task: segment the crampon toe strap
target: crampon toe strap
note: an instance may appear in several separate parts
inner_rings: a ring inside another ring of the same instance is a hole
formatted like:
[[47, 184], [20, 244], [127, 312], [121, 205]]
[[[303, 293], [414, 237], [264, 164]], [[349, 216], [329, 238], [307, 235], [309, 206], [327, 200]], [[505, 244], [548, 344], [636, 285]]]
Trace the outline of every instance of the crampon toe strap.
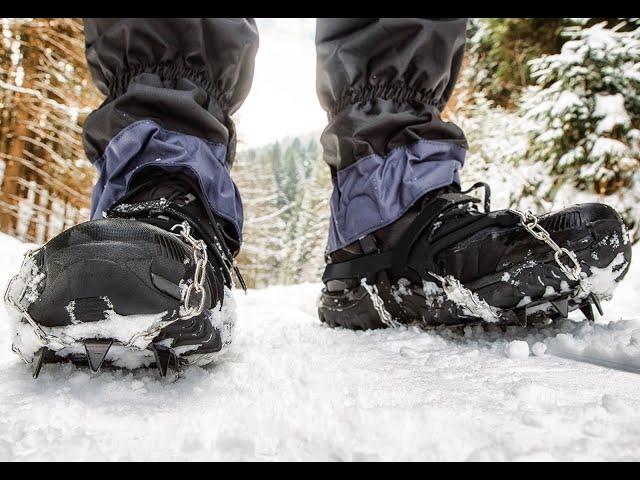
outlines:
[[129, 204], [125, 203], [116, 204], [106, 212], [106, 217], [132, 218], [152, 224], [169, 231], [177, 223], [186, 222], [200, 235], [205, 243], [210, 254], [217, 259], [227, 287], [232, 288], [231, 273], [233, 269], [242, 288], [246, 291], [246, 284], [235, 262], [233, 255], [224, 240], [224, 236], [216, 223], [212, 222], [214, 235], [209, 234], [198, 219], [188, 211], [176, 204], [165, 199], [159, 199], [150, 201]]
[[[463, 193], [446, 193], [435, 198], [423, 208], [422, 212], [417, 216], [398, 243], [391, 249], [383, 251], [379, 250], [348, 261], [327, 264], [322, 279], [325, 284], [332, 280], [358, 280], [367, 279], [368, 284], [373, 284], [379, 272], [387, 271], [391, 273], [391, 278], [398, 279], [408, 268], [425, 280], [432, 280], [429, 273], [438, 271], [435, 258], [439, 252], [489, 227], [503, 227], [515, 225], [519, 222], [519, 216], [509, 211], [489, 212], [489, 191], [486, 185], [479, 183]], [[480, 203], [480, 200], [464, 193], [480, 186], [485, 186], [485, 213], [478, 212], [453, 222], [448, 222], [440, 228], [434, 228], [441, 217], [448, 212], [456, 208], [463, 208], [470, 203]]]

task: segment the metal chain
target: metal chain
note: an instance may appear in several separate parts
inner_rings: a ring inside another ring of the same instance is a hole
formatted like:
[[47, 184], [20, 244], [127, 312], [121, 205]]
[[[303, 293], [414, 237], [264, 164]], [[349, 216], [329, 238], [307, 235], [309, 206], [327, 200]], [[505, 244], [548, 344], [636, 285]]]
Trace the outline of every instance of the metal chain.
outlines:
[[[21, 303], [27, 291], [28, 286], [28, 282], [24, 281], [24, 284], [19, 294], [17, 299], [12, 297], [11, 293], [14, 283], [18, 279], [20, 274], [11, 278], [6, 288], [4, 295], [4, 303], [18, 312], [32, 327], [37, 338], [43, 345], [56, 344], [62, 348], [65, 346], [65, 341], [55, 336], [47, 334], [38, 323], [33, 320]], [[33, 249], [26, 252], [23, 259], [19, 272], [22, 273], [27, 266], [27, 263], [32, 260], [35, 255], [40, 251], [42, 247]]]
[[[561, 271], [571, 280], [579, 282], [579, 289], [587, 291], [583, 283], [582, 269], [575, 253], [567, 248], [561, 247], [552, 239], [548, 231], [540, 225], [538, 217], [531, 210], [524, 213], [514, 209], [509, 209], [513, 213], [518, 215], [525, 230], [538, 240], [545, 242], [554, 252], [554, 259]], [[471, 301], [467, 303], [480, 317], [489, 316], [498, 320], [500, 316], [500, 309], [496, 309], [480, 299], [452, 276], [442, 277], [431, 272], [427, 273], [439, 280], [445, 293], [451, 298], [456, 292]], [[374, 307], [383, 323], [388, 326], [395, 326], [400, 325], [392, 317], [385, 307], [384, 302], [373, 287], [363, 280], [362, 284], [371, 298]], [[561, 261], [564, 255], [570, 260], [570, 264]]]
[[[174, 225], [171, 230], [180, 229], [179, 235], [193, 248], [193, 256], [196, 267], [193, 280], [189, 284], [183, 299], [184, 312], [181, 316], [181, 319], [187, 319], [201, 314], [205, 306], [206, 297], [204, 285], [206, 276], [206, 268], [208, 260], [207, 248], [205, 243], [202, 239], [196, 240], [191, 234], [191, 227], [186, 221], [182, 223]], [[197, 306], [191, 307], [191, 298], [194, 292], [199, 295], [199, 300]]]
[[386, 308], [382, 299], [377, 293], [377, 287], [368, 284], [364, 278], [361, 283], [367, 292], [371, 299], [373, 305], [378, 314], [380, 319], [382, 323], [389, 327], [397, 327], [401, 325], [400, 323], [393, 319], [393, 318]]
[[[582, 288], [582, 270], [577, 257], [574, 252], [558, 245], [551, 237], [547, 230], [542, 227], [539, 223], [539, 218], [529, 210], [525, 213], [511, 208], [510, 211], [518, 215], [521, 219], [522, 224], [527, 231], [538, 240], [544, 241], [547, 245], [551, 247], [554, 252], [554, 259], [561, 270], [569, 279], [580, 282], [580, 288]], [[562, 262], [563, 255], [567, 256], [571, 262], [571, 266]]]

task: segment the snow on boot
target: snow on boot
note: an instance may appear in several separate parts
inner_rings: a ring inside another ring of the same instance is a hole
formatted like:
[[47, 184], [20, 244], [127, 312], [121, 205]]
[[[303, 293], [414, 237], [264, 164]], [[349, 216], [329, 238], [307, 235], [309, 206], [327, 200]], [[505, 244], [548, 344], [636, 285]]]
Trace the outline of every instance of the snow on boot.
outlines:
[[318, 303], [319, 318], [330, 325], [358, 329], [367, 329], [416, 323], [424, 327], [480, 324], [521, 325], [544, 323], [566, 317], [571, 310], [580, 309], [590, 321], [594, 318], [593, 305], [602, 315], [601, 300], [610, 300], [615, 288], [628, 271], [631, 258], [631, 244], [624, 224], [615, 210], [603, 204], [582, 204], [538, 217], [530, 212], [524, 213], [514, 210], [490, 211], [490, 191], [488, 185], [480, 183], [471, 188], [485, 187], [485, 203], [483, 213], [477, 207], [478, 199], [449, 187], [427, 195], [415, 208], [389, 227], [385, 227], [330, 255], [323, 277], [325, 285]]
[[66, 361], [87, 365], [95, 372], [105, 365], [132, 369], [143, 366], [155, 366], [161, 376], [186, 364], [207, 364], [230, 342], [235, 316], [234, 303], [231, 294], [231, 271], [235, 269], [239, 280], [244, 285], [233, 261], [240, 245], [225, 234], [225, 225], [207, 207], [196, 181], [184, 174], [147, 169], [147, 175], [139, 174], [126, 195], [105, 213], [105, 218], [82, 223], [66, 230], [41, 247], [27, 254], [20, 271], [8, 285], [4, 300], [16, 321], [13, 349], [24, 361], [33, 365], [33, 373], [36, 378], [43, 363]]

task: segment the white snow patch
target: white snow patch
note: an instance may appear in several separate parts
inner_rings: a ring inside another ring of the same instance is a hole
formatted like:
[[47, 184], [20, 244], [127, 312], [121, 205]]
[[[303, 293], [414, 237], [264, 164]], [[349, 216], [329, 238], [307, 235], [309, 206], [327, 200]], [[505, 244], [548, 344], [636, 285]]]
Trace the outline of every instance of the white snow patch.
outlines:
[[547, 348], [545, 344], [541, 342], [535, 342], [531, 348], [531, 352], [536, 356], [543, 356], [545, 353]]
[[626, 110], [624, 97], [620, 94], [609, 95], [601, 94], [595, 94], [595, 101], [594, 116], [601, 117], [596, 127], [596, 133], [600, 134], [613, 132], [614, 128], [621, 126], [626, 128], [630, 125], [631, 120]]
[[574, 109], [583, 105], [583, 102], [579, 95], [573, 92], [565, 90], [561, 92], [556, 102], [553, 106], [551, 110], [551, 115], [556, 116], [562, 116], [566, 111]]
[[476, 294], [470, 290], [466, 289], [458, 280], [452, 279], [449, 286], [446, 290], [446, 294], [447, 298], [456, 304], [467, 314], [471, 316], [480, 318], [489, 323], [495, 323], [500, 321], [500, 310], [490, 305], [483, 300]]
[[403, 301], [403, 297], [411, 295], [410, 287], [410, 283], [411, 283], [408, 279], [404, 278], [400, 278], [396, 284], [393, 289], [392, 294], [396, 303], [401, 304]]
[[514, 359], [524, 359], [528, 357], [530, 352], [528, 343], [524, 341], [519, 340], [515, 340], [510, 342], [507, 346], [506, 352], [508, 357]]
[[588, 286], [589, 291], [605, 298], [611, 297], [617, 285], [616, 278], [618, 278], [627, 265], [623, 252], [620, 252], [608, 266], [603, 268], [591, 267], [591, 275], [584, 281]]
[[[178, 381], [159, 381], [154, 370], [105, 370], [94, 376], [71, 365], [45, 365], [37, 382], [31, 378], [29, 368], [11, 352], [11, 334], [6, 316], [0, 319], [0, 460], [353, 460], [631, 460], [640, 459], [640, 400], [637, 374], [556, 356], [553, 349], [614, 362], [637, 364], [640, 357], [640, 296], [640, 263], [635, 262], [613, 301], [604, 304], [606, 315], [595, 324], [566, 320], [545, 328], [470, 327], [462, 333], [448, 329], [426, 332], [414, 327], [360, 332], [329, 328], [317, 320], [316, 305], [319, 283], [251, 290], [247, 296], [237, 295], [238, 318], [233, 344], [210, 367], [188, 367]], [[0, 276], [6, 280], [19, 267], [24, 245], [0, 234]], [[438, 285], [430, 284], [424, 289], [438, 295]], [[507, 351], [514, 350], [515, 361], [504, 358]], [[524, 357], [525, 347], [524, 342], [535, 357]]]
[[629, 147], [624, 143], [615, 139], [604, 137], [598, 137], [593, 146], [591, 152], [591, 156], [594, 158], [599, 158], [609, 156], [613, 156], [611, 157], [630, 155]]

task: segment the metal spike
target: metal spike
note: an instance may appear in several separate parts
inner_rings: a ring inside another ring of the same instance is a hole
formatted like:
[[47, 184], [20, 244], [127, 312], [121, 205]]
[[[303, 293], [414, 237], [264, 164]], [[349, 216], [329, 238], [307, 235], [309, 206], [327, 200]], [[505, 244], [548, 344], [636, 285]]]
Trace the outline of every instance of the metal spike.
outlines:
[[176, 379], [179, 377], [180, 373], [180, 361], [177, 355], [173, 352], [172, 351], [171, 358], [172, 362], [170, 363], [169, 367], [173, 369], [175, 373]]
[[160, 377], [165, 377], [170, 367], [177, 371], [178, 367], [178, 360], [174, 353], [167, 347], [160, 345], [156, 345], [155, 343], [152, 347], [154, 354], [158, 371]]
[[595, 320], [595, 316], [593, 310], [592, 305], [588, 303], [587, 303], [583, 305], [579, 308], [588, 321], [592, 322]]
[[562, 318], [567, 318], [568, 316], [569, 311], [568, 304], [568, 298], [561, 298], [556, 300], [552, 300], [551, 303], [553, 306], [555, 308]]
[[33, 359], [32, 363], [33, 367], [32, 376], [35, 379], [37, 379], [39, 375], [44, 362], [45, 358], [48, 348], [47, 347], [43, 347], [35, 353]]
[[603, 310], [600, 301], [596, 295], [592, 293], [589, 296], [601, 316], [603, 315]]
[[84, 344], [90, 369], [93, 373], [97, 373], [101, 367], [108, 352], [113, 343], [113, 340], [94, 339], [92, 340], [86, 340]]
[[524, 312], [522, 315], [518, 315], [516, 318], [516, 324], [521, 327], [527, 327], [528, 323], [527, 313], [526, 312], [526, 308]]

